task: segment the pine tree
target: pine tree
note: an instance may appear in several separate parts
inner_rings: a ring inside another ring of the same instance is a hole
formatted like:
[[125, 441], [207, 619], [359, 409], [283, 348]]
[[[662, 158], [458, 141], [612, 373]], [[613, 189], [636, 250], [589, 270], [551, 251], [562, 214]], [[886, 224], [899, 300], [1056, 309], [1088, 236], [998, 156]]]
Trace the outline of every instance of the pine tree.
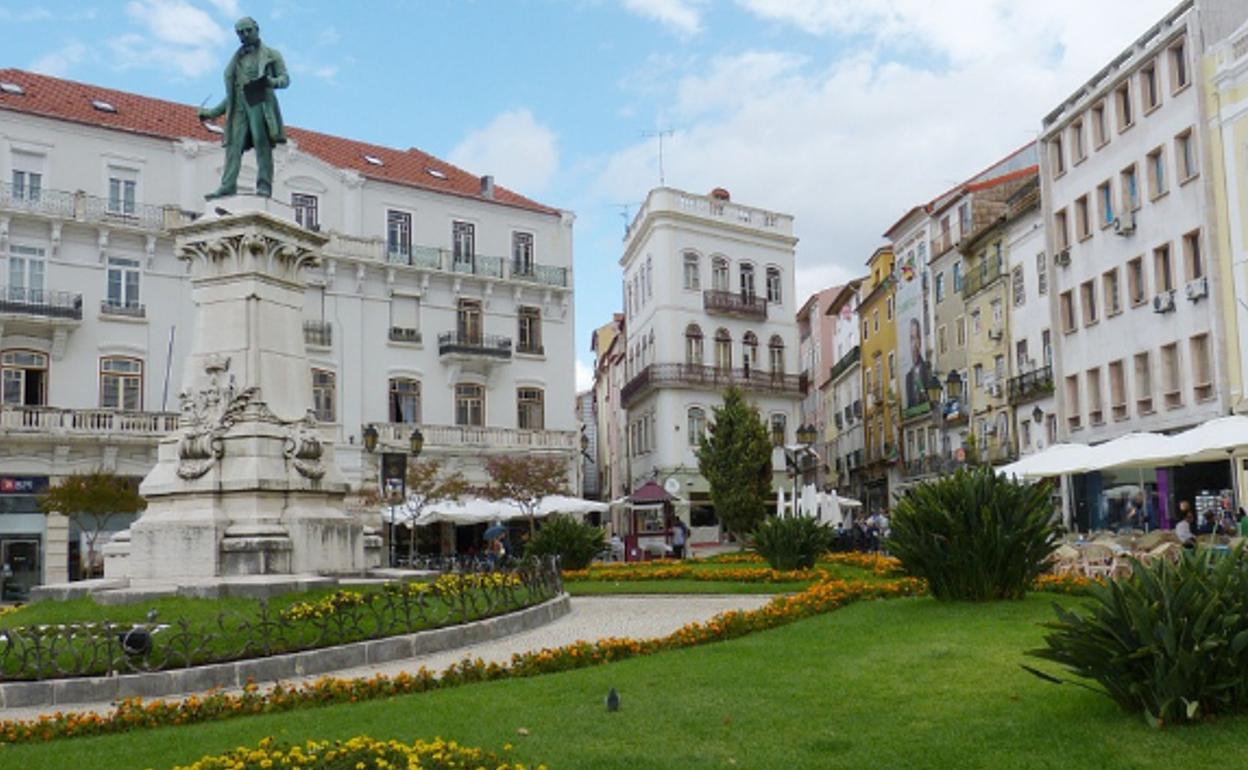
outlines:
[[711, 500], [718, 518], [725, 529], [739, 537], [751, 533], [764, 518], [766, 502], [772, 492], [772, 448], [767, 428], [755, 407], [747, 403], [738, 389], [730, 387], [724, 394], [724, 405], [713, 408], [712, 421], [701, 440], [697, 454], [700, 472], [709, 483]]

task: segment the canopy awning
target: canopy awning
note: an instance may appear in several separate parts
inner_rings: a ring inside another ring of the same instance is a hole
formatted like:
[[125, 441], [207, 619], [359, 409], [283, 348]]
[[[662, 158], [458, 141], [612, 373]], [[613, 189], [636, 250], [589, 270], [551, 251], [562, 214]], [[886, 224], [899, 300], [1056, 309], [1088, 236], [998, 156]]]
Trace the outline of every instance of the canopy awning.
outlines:
[[659, 504], [673, 501], [675, 498], [654, 481], [652, 480], [645, 483], [634, 491], [629, 497], [629, 501], [634, 504]]
[[[521, 509], [512, 503], [476, 497], [459, 500], [438, 501], [427, 503], [417, 517], [410, 504], [388, 507], [382, 510], [383, 521], [410, 526], [423, 526], [444, 522], [462, 526], [527, 518]], [[534, 518], [542, 518], [557, 513], [580, 516], [593, 512], [606, 512], [609, 508], [608, 504], [560, 495], [551, 495], [542, 499], [534, 511]]]

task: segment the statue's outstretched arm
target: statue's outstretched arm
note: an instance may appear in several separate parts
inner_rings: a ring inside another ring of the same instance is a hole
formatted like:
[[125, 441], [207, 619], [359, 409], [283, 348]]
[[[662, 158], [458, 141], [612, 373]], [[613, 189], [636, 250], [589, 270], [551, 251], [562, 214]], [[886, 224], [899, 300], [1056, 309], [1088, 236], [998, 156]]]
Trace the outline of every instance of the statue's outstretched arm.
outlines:
[[224, 115], [227, 110], [229, 100], [227, 95], [219, 104], [212, 108], [205, 109], [201, 108], [198, 113], [201, 120], [213, 119]]

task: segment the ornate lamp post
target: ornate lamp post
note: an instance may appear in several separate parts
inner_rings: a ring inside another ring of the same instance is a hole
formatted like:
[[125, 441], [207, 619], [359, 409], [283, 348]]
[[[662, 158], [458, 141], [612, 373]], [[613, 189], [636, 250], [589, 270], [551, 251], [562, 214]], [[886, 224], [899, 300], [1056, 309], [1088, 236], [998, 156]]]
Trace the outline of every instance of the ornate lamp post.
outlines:
[[[424, 436], [417, 426], [409, 436], [407, 452], [382, 452], [379, 470], [379, 485], [386, 502], [393, 507], [406, 499], [406, 472], [409, 458], [416, 459], [423, 450]], [[379, 446], [380, 435], [375, 425], [369, 423], [362, 432], [364, 449], [370, 454], [374, 454]], [[396, 555], [396, 544], [394, 536], [393, 515], [387, 527], [390, 559], [390, 566], [394, 566]]]

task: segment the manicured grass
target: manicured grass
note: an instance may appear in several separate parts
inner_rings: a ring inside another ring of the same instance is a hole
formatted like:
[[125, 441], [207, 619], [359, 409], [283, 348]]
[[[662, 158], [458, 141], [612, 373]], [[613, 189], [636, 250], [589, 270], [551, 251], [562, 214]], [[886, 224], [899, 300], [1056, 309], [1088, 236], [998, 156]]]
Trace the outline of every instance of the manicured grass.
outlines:
[[762, 583], [693, 580], [642, 580], [638, 581], [564, 581], [565, 591], [574, 596], [626, 594], [769, 594], [798, 592], [810, 586], [811, 582]]
[[[519, 759], [546, 763], [554, 770], [658, 768], [939, 768], [1028, 769], [1237, 767], [1248, 735], [1248, 719], [1238, 718], [1183, 729], [1152, 730], [1137, 716], [1121, 713], [1108, 699], [1074, 687], [1049, 685], [1018, 669], [1024, 650], [1038, 645], [1042, 632], [1035, 624], [1051, 617], [1050, 602], [1077, 603], [1072, 597], [1033, 596], [1018, 603], [942, 604], [926, 598], [862, 602], [831, 614], [732, 641], [556, 675], [496, 682], [393, 699], [129, 734], [0, 748], [0, 767], [73, 767], [89, 756], [92, 770], [169, 767], [272, 735], [295, 740], [368, 734], [379, 738], [450, 737], [465, 743], [496, 749], [512, 741]], [[612, 685], [622, 694], [622, 711], [608, 715], [601, 700]]]

